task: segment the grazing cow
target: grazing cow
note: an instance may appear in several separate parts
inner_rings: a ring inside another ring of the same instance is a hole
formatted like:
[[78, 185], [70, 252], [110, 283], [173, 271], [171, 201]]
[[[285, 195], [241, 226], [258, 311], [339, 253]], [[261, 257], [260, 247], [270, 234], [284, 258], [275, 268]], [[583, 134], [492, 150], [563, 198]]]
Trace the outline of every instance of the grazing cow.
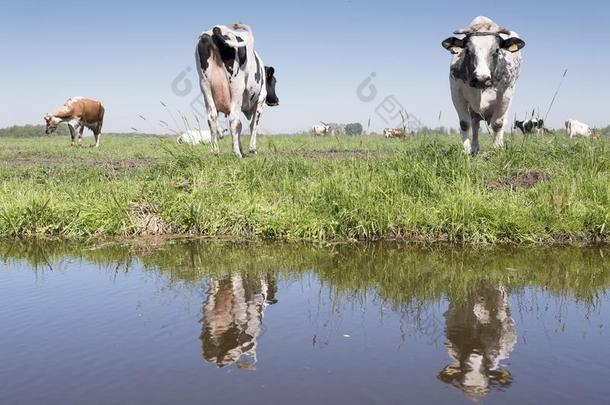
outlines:
[[540, 135], [545, 133], [549, 131], [544, 127], [544, 121], [541, 119], [531, 119], [526, 121], [515, 121], [514, 126], [520, 130], [524, 135], [531, 134], [535, 133]]
[[571, 119], [569, 119], [565, 124], [568, 137], [572, 138], [576, 136], [590, 137], [592, 134], [592, 130], [588, 125], [578, 121]]
[[50, 134], [54, 133], [62, 122], [67, 122], [70, 132], [73, 147], [78, 132], [79, 144], [82, 143], [82, 138], [85, 127], [93, 131], [95, 139], [95, 147], [99, 147], [102, 128], [104, 119], [105, 109], [99, 101], [94, 100], [81, 97], [75, 97], [67, 100], [63, 106], [54, 113], [45, 115], [44, 119], [46, 122], [46, 134]]
[[324, 125], [316, 125], [312, 126], [311, 133], [315, 136], [324, 136], [329, 134], [330, 132], [330, 126], [326, 124], [322, 124]]
[[218, 139], [219, 135], [218, 114], [222, 113], [228, 116], [234, 154], [240, 158], [243, 156], [239, 137], [241, 131], [240, 114], [243, 113], [250, 122], [251, 138], [249, 151], [256, 154], [257, 133], [261, 115], [264, 105], [275, 106], [280, 104], [275, 92], [276, 80], [274, 76], [275, 69], [264, 65], [261, 58], [255, 50], [252, 30], [245, 24], [235, 24], [230, 27], [216, 26], [211, 30], [203, 33], [199, 38], [196, 51], [196, 60], [201, 89], [204, 97], [207, 111], [207, 118], [211, 133], [212, 150], [215, 154], [219, 153]]
[[211, 142], [211, 132], [208, 130], [189, 130], [178, 137], [177, 142], [179, 144], [184, 144], [193, 146], [197, 145]]
[[[484, 120], [492, 127], [495, 136], [494, 147], [501, 148], [504, 144], [504, 128], [522, 63], [521, 49], [525, 46], [525, 42], [515, 33], [499, 26], [488, 17], [476, 17], [469, 27], [455, 31], [461, 38], [451, 37], [442, 42], [442, 46], [454, 55], [450, 70], [450, 82], [452, 99], [459, 117], [463, 140], [463, 146], [466, 153], [477, 153], [479, 149], [479, 136], [480, 122]], [[468, 134], [472, 128], [472, 145]]]
[[384, 130], [384, 134], [386, 138], [403, 138], [407, 135], [406, 134], [405, 130], [402, 128], [397, 128], [393, 129], [391, 128], [387, 128], [385, 129]]

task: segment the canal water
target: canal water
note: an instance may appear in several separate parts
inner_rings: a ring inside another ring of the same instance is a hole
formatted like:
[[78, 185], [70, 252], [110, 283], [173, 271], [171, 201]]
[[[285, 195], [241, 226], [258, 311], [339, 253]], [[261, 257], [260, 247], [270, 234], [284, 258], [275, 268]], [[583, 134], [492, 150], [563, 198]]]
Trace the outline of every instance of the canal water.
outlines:
[[159, 244], [147, 243], [98, 246], [51, 242], [0, 242], [0, 404], [282, 404], [421, 404], [440, 403], [601, 404], [610, 402], [610, 248], [459, 249], [447, 247], [423, 249], [390, 245], [315, 247], [295, 245], [238, 244], [189, 241]]

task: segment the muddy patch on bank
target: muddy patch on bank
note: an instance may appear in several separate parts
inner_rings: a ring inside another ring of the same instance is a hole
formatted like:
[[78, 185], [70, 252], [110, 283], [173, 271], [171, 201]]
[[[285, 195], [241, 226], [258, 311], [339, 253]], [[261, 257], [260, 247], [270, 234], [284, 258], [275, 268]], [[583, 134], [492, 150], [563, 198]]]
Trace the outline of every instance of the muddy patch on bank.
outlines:
[[552, 177], [548, 174], [540, 171], [528, 171], [514, 174], [509, 177], [492, 181], [487, 184], [487, 189], [493, 191], [507, 188], [512, 190], [515, 189], [530, 189], [542, 183], [550, 181]]
[[18, 154], [17, 156], [11, 157], [0, 158], [0, 167], [44, 167], [56, 169], [68, 166], [84, 166], [105, 169], [116, 172], [121, 172], [128, 171], [156, 164], [162, 163], [164, 160], [157, 158], [139, 158], [117, 159], [91, 158], [86, 157], [81, 159], [68, 158], [63, 156], [38, 156], [30, 154]]

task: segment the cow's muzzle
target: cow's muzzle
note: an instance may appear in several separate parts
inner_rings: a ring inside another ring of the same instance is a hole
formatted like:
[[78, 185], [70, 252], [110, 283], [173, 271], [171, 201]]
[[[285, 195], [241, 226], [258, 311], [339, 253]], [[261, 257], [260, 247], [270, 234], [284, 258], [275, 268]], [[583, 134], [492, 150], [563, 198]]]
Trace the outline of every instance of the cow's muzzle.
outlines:
[[469, 84], [471, 87], [479, 89], [487, 89], [492, 87], [493, 86], [493, 82], [491, 78], [489, 77], [485, 77], [481, 78], [476, 78], [471, 80]]

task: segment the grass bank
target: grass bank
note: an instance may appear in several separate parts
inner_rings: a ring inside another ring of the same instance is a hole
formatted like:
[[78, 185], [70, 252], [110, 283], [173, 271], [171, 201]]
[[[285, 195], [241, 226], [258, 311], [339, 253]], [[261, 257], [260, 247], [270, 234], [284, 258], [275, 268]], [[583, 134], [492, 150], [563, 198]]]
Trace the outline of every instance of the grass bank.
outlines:
[[185, 235], [247, 239], [330, 241], [395, 239], [476, 243], [539, 243], [607, 241], [610, 230], [610, 140], [571, 140], [561, 137], [509, 138], [505, 151], [491, 151], [489, 138], [483, 140], [481, 155], [473, 158], [462, 153], [458, 138], [431, 135], [419, 136], [402, 141], [370, 137], [313, 138], [309, 137], [263, 137], [259, 142], [259, 155], [239, 161], [230, 155], [228, 140], [223, 140], [221, 157], [210, 156], [208, 147], [178, 147], [173, 140], [141, 137], [131, 138], [104, 136], [101, 149], [69, 148], [67, 137], [37, 138], [0, 138], [0, 237], [44, 236], [77, 239], [96, 237], [127, 237], [148, 234]]

